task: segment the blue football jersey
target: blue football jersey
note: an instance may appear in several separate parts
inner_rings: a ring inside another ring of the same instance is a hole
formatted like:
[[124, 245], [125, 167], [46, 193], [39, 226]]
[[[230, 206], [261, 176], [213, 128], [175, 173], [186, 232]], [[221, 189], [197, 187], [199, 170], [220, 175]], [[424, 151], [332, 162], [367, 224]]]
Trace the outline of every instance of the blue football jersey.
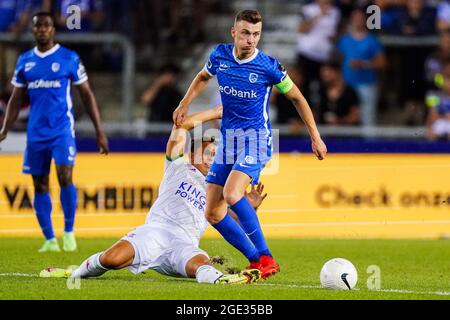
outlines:
[[16, 87], [27, 88], [31, 106], [30, 110], [27, 133], [28, 142], [51, 140], [59, 136], [67, 134], [75, 137], [74, 128], [73, 105], [71, 93], [71, 84], [79, 85], [85, 82], [88, 78], [84, 67], [80, 60], [79, 56], [74, 52], [57, 44], [50, 50], [44, 53], [40, 52], [35, 48], [22, 54], [18, 59], [14, 76], [11, 82]]
[[222, 130], [223, 136], [226, 129], [242, 129], [244, 130], [253, 129], [264, 132], [269, 137], [271, 137], [271, 126], [269, 120], [269, 103], [272, 86], [281, 82], [285, 78], [287, 74], [285, 70], [277, 60], [256, 49], [254, 55], [244, 60], [239, 60], [234, 53], [234, 44], [219, 44], [212, 52], [204, 68], [211, 76], [217, 76], [223, 107]]

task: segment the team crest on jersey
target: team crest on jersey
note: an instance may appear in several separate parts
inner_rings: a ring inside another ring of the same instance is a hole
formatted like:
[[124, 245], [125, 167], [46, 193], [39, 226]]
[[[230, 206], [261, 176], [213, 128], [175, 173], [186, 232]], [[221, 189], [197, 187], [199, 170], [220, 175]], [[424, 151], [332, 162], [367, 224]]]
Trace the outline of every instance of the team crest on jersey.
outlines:
[[250, 73], [249, 78], [249, 80], [251, 83], [255, 83], [258, 79], [258, 75], [254, 73]]
[[52, 64], [51, 68], [53, 72], [58, 72], [60, 69], [60, 64], [56, 62]]
[[27, 72], [31, 70], [36, 64], [35, 62], [29, 62], [25, 64], [25, 72]]

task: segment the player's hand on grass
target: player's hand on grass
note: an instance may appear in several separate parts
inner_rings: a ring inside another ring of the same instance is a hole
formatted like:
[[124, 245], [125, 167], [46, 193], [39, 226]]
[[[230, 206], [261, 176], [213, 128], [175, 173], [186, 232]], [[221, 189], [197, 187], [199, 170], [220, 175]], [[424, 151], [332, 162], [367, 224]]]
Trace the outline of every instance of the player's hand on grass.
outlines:
[[320, 139], [312, 140], [312, 150], [313, 152], [319, 160], [323, 160], [324, 159], [326, 154], [327, 154], [327, 148], [325, 144], [322, 139], [318, 138]]
[[108, 140], [106, 136], [103, 132], [101, 132], [97, 134], [97, 144], [99, 148], [101, 154], [103, 154], [107, 155], [109, 152], [109, 147]]
[[173, 113], [173, 119], [175, 126], [179, 127], [180, 126], [182, 125], [186, 118], [188, 111], [188, 107], [184, 105], [180, 104]]
[[260, 181], [257, 186], [253, 185], [252, 184], [250, 192], [246, 192], [246, 194], [245, 195], [252, 206], [256, 210], [262, 203], [267, 196], [267, 193], [263, 194], [264, 186]]

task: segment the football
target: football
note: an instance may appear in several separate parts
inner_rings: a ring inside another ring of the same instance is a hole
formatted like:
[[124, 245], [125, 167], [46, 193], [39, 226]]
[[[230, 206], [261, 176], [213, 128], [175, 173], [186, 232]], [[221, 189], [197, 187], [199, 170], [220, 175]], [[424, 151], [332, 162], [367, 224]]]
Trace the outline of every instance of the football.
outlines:
[[355, 266], [349, 261], [345, 259], [341, 258], [335, 258], [326, 262], [322, 268], [320, 274], [320, 280], [323, 287], [328, 289], [335, 290], [350, 290], [354, 288], [357, 282], [358, 275]]

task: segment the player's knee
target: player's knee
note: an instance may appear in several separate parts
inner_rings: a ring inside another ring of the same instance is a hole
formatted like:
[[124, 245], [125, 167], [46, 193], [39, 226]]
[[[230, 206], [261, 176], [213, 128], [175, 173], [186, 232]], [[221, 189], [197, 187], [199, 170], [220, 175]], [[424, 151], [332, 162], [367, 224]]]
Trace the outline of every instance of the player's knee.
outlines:
[[123, 258], [121, 253], [116, 250], [106, 250], [100, 257], [100, 262], [102, 266], [108, 269], [117, 269], [124, 263]]
[[64, 170], [59, 172], [58, 173], [58, 177], [59, 183], [61, 187], [66, 187], [72, 184], [72, 177], [71, 172], [68, 172]]
[[223, 216], [219, 215], [218, 212], [217, 212], [213, 210], [209, 210], [205, 211], [205, 216], [208, 222], [212, 225], [219, 223], [223, 218]]
[[186, 273], [189, 278], [194, 278], [196, 277], [196, 273], [198, 268], [204, 265], [211, 265], [210, 261], [208, 257], [202, 254], [201, 254], [188, 261], [186, 265]]
[[233, 205], [240, 200], [243, 196], [240, 192], [236, 191], [237, 190], [224, 189], [224, 193], [223, 194], [224, 198], [228, 205]]
[[33, 180], [34, 189], [36, 193], [48, 193], [49, 191], [49, 187], [48, 180], [42, 177], [34, 177]]

